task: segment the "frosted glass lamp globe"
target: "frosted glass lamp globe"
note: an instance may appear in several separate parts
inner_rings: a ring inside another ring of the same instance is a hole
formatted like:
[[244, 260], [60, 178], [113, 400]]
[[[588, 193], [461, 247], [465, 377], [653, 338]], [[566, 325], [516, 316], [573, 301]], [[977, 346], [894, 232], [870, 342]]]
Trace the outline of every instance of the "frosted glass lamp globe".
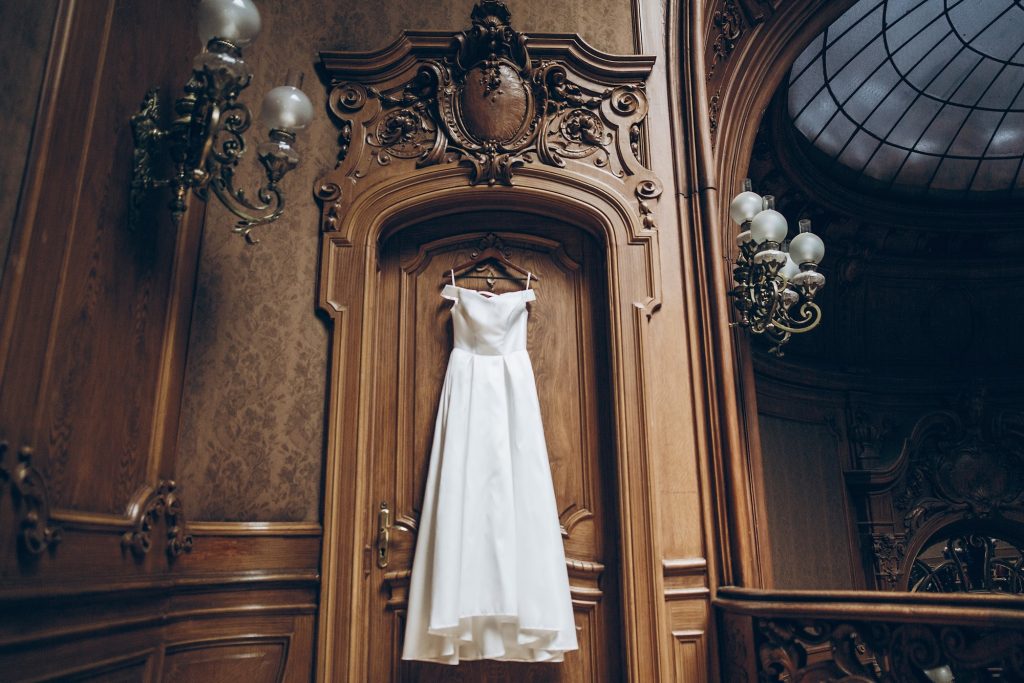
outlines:
[[273, 88], [266, 95], [263, 101], [261, 112], [261, 122], [269, 128], [292, 132], [305, 128], [311, 121], [313, 117], [313, 107], [308, 97], [299, 89], [293, 86], [286, 85]]
[[773, 209], [765, 209], [754, 216], [750, 226], [751, 235], [755, 243], [760, 244], [766, 242], [782, 243], [788, 232], [788, 223], [783, 215]]
[[229, 42], [240, 48], [247, 46], [255, 39], [261, 29], [261, 21], [259, 12], [252, 0], [202, 0], [198, 9], [198, 19], [199, 37], [204, 45], [215, 38]]
[[791, 255], [787, 255], [787, 259], [785, 264], [779, 272], [786, 281], [792, 280], [793, 277], [800, 272], [799, 265], [792, 259]]
[[745, 222], [750, 221], [757, 213], [761, 211], [763, 204], [762, 197], [751, 191], [744, 191], [737, 195], [732, 201], [730, 205], [730, 217], [737, 225], [741, 225]]
[[823, 241], [816, 234], [809, 232], [803, 232], [794, 237], [790, 243], [789, 252], [792, 259], [799, 264], [811, 263], [816, 264], [820, 263], [825, 253], [825, 247]]

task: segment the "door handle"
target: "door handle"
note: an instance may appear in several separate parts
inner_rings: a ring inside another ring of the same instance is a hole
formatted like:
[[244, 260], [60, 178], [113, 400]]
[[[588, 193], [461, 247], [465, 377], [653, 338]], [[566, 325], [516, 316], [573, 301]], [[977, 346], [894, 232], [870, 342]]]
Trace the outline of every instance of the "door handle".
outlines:
[[388, 567], [391, 521], [391, 512], [386, 501], [381, 501], [378, 513], [377, 536], [376, 546], [377, 554], [377, 566], [382, 569]]

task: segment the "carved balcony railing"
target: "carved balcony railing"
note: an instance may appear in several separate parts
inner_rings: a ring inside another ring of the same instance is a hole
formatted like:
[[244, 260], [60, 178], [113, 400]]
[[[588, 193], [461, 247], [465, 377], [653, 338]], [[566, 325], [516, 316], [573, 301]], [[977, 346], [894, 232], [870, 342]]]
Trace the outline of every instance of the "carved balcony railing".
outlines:
[[721, 680], [727, 683], [760, 682], [818, 683], [827, 681], [868, 683], [1024, 681], [1024, 613], [1019, 596], [825, 591], [765, 591], [727, 587], [719, 590], [716, 600], [721, 647]]

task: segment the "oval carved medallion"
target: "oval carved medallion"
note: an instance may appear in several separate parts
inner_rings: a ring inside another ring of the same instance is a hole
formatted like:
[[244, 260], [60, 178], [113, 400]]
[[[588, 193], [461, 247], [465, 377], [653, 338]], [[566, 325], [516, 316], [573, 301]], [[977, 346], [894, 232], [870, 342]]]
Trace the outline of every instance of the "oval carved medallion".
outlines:
[[528, 87], [516, 70], [503, 62], [484, 63], [473, 68], [466, 73], [464, 89], [461, 94], [462, 119], [468, 133], [485, 142], [503, 143], [512, 140], [525, 124], [528, 118], [530, 101]]

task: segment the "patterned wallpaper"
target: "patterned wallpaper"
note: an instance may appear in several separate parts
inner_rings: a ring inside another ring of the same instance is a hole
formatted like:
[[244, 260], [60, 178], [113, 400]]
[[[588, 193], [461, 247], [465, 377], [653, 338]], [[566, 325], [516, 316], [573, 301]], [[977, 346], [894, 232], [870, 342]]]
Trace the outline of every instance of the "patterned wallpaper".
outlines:
[[[262, 1], [263, 32], [245, 57], [256, 73], [245, 99], [257, 111], [260, 96], [293, 69], [306, 73], [304, 88], [319, 115], [299, 140], [303, 162], [284, 182], [288, 207], [284, 218], [258, 233], [261, 243], [253, 248], [231, 233], [232, 217], [214, 202], [210, 204], [202, 250], [187, 363], [178, 454], [178, 478], [191, 520], [310, 521], [318, 519], [323, 446], [329, 329], [316, 309], [316, 277], [318, 261], [318, 209], [310, 191], [316, 178], [334, 164], [338, 133], [325, 113], [325, 93], [313, 70], [320, 49], [371, 50], [391, 43], [403, 28], [457, 31], [467, 26], [473, 0], [390, 0], [385, 3], [331, 2], [295, 0], [285, 3]], [[632, 14], [630, 0], [564, 0], [554, 3], [537, 0], [506, 0], [518, 31], [579, 33], [597, 49], [620, 54], [632, 52]], [[255, 172], [256, 162], [247, 159], [244, 171]], [[253, 128], [258, 136], [262, 130], [258, 119]]]
[[826, 425], [801, 422], [760, 414], [759, 419], [769, 534], [776, 589], [839, 590], [857, 589], [851, 571], [852, 558], [844, 507], [845, 485], [837, 452], [836, 437]]

